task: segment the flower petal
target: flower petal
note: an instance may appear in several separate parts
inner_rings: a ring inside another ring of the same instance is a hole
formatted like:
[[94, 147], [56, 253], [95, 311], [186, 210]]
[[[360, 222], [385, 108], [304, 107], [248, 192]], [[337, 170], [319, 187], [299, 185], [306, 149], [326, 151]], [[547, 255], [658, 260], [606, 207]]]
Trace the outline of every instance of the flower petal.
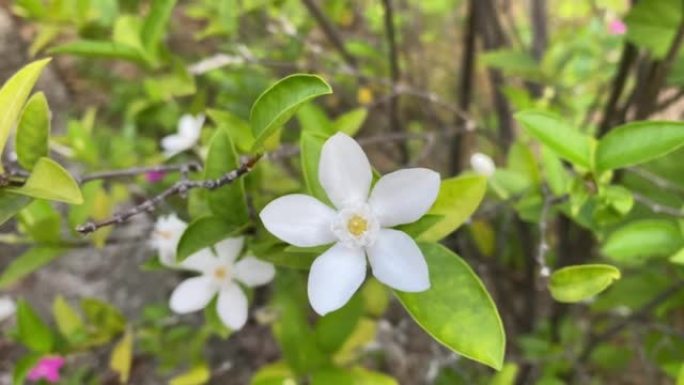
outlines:
[[214, 245], [219, 260], [227, 263], [231, 263], [235, 261], [240, 254], [243, 248], [244, 244], [244, 237], [234, 237], [232, 238], [228, 238], [219, 242]]
[[262, 261], [252, 256], [246, 256], [237, 262], [234, 267], [234, 273], [236, 278], [247, 286], [253, 287], [267, 284], [275, 277], [275, 267], [270, 263]]
[[382, 227], [390, 227], [402, 224], [414, 222], [422, 217], [431, 207], [436, 199], [439, 192], [440, 182], [439, 174], [431, 170], [423, 168], [413, 168], [400, 170], [384, 175], [375, 185], [368, 202], [376, 214]]
[[291, 194], [279, 198], [269, 203], [260, 213], [260, 217], [267, 230], [280, 239], [295, 246], [304, 247], [320, 246], [334, 242], [336, 238], [331, 229], [332, 223], [336, 215], [334, 210], [312, 197], [301, 194]]
[[195, 141], [177, 134], [173, 134], [165, 137], [161, 141], [161, 145], [164, 151], [164, 155], [169, 158], [179, 153], [189, 149], [195, 144]]
[[175, 313], [183, 314], [197, 311], [204, 308], [209, 303], [216, 292], [216, 288], [213, 284], [211, 277], [205, 276], [200, 276], [184, 280], [173, 292], [170, 299], [170, 307]]
[[178, 131], [180, 135], [194, 142], [198, 140], [201, 135], [201, 130], [205, 120], [205, 116], [202, 114], [195, 116], [189, 114], [185, 114], [179, 119], [178, 126]]
[[238, 285], [232, 284], [227, 287], [222, 289], [219, 293], [217, 303], [217, 313], [224, 324], [228, 327], [234, 330], [241, 329], [247, 321], [248, 313], [248, 303], [245, 295]]
[[331, 201], [339, 210], [350, 203], [366, 202], [372, 179], [372, 170], [367, 157], [360, 145], [352, 138], [345, 134], [337, 133], [325, 142], [321, 151], [318, 174], [320, 183]]
[[391, 229], [381, 229], [374, 244], [367, 249], [368, 254], [373, 274], [378, 280], [395, 289], [407, 292], [418, 292], [427, 290], [430, 286], [428, 267], [423, 255], [413, 239], [403, 232]]
[[188, 257], [182, 262], [178, 265], [182, 268], [199, 272], [205, 274], [213, 269], [219, 261], [208, 247], [193, 254]]
[[308, 280], [308, 296], [313, 308], [318, 314], [323, 315], [338, 309], [345, 305], [364, 281], [366, 272], [365, 252], [360, 248], [350, 248], [338, 242], [314, 261], [311, 268]]

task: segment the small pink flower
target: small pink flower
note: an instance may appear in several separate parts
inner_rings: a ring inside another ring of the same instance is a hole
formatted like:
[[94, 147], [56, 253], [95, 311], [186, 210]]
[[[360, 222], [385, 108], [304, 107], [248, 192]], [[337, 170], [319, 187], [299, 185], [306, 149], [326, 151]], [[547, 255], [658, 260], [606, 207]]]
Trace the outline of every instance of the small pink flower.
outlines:
[[64, 358], [59, 356], [47, 356], [40, 359], [36, 366], [32, 368], [27, 378], [32, 381], [36, 381], [43, 379], [50, 383], [57, 383], [60, 379], [59, 371], [65, 362]]
[[614, 19], [616, 20], [613, 20], [609, 23], [608, 28], [609, 34], [614, 35], [624, 35], [627, 31], [627, 26], [623, 21], [619, 19]]
[[167, 172], [159, 170], [155, 170], [157, 171], [150, 171], [145, 174], [146, 180], [150, 183], [155, 183], [159, 182], [163, 180]]

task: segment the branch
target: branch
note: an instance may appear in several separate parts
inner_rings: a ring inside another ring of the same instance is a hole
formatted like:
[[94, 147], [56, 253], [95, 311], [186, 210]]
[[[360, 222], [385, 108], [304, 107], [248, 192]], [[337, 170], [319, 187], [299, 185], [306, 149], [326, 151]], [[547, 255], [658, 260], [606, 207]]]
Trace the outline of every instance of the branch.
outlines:
[[664, 205], [661, 204], [645, 196], [638, 193], [633, 193], [634, 200], [644, 205], [649, 208], [652, 212], [660, 214], [665, 214], [670, 215], [675, 217], [684, 218], [684, 210]]
[[614, 121], [617, 103], [621, 96], [625, 86], [629, 71], [637, 56], [637, 49], [633, 44], [627, 43], [624, 48], [621, 57], [618, 71], [613, 81], [611, 93], [604, 110], [601, 122], [599, 125], [599, 136], [603, 136], [610, 130], [610, 126]]
[[344, 45], [343, 40], [335, 27], [329, 20], [313, 0], [301, 0], [322, 29], [328, 39], [340, 54], [344, 60], [352, 69], [356, 69], [358, 66], [357, 59], [348, 52]]
[[174, 195], [187, 193], [190, 190], [197, 188], [203, 188], [209, 190], [213, 190], [235, 181], [240, 177], [250, 172], [261, 157], [261, 153], [246, 159], [238, 168], [226, 173], [217, 179], [199, 180], [181, 180], [159, 194], [147, 200], [140, 204], [120, 213], [116, 214], [108, 219], [97, 222], [89, 222], [77, 227], [76, 231], [82, 234], [89, 234], [103, 227], [120, 224], [125, 222], [132, 217], [145, 212], [154, 210], [159, 203]]
[[627, 168], [626, 170], [652, 183], [657, 187], [661, 189], [668, 190], [681, 193], [684, 193], [684, 187], [676, 184], [661, 176], [642, 168], [637, 168], [633, 167], [631, 168]]
[[110, 179], [131, 177], [152, 172], [178, 172], [185, 173], [202, 170], [199, 163], [191, 162], [193, 163], [169, 165], [161, 165], [146, 167], [137, 167], [125, 169], [105, 171], [84, 175], [77, 179], [81, 184], [92, 180], [103, 179]]

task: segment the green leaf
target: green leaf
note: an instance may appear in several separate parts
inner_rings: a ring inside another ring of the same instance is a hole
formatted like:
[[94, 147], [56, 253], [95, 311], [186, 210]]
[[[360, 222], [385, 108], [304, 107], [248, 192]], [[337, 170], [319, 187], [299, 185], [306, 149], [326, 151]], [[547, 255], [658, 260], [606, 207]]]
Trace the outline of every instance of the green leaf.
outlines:
[[333, 93], [328, 83], [318, 76], [303, 74], [295, 74], [282, 79], [262, 93], [253, 104], [250, 115], [250, 125], [255, 138], [256, 138], [254, 147], [258, 148], [293, 116], [299, 106], [316, 97]]
[[225, 221], [221, 218], [213, 216], [207, 216], [201, 217], [191, 222], [182, 235], [177, 246], [177, 261], [182, 261], [191, 255], [205, 248], [210, 247], [222, 240], [227, 238], [240, 228]]
[[682, 265], [684, 265], [684, 248], [682, 248], [673, 255], [670, 257], [669, 261], [675, 264]]
[[28, 197], [20, 195], [12, 194], [4, 191], [0, 189], [0, 225], [4, 224], [8, 220], [13, 217], [26, 206], [33, 200]]
[[613, 129], [599, 141], [596, 153], [596, 166], [599, 171], [626, 167], [646, 162], [666, 155], [684, 145], [684, 123], [678, 122], [656, 121], [643, 121], [626, 124]]
[[206, 112], [210, 119], [213, 120], [216, 126], [227, 131], [230, 136], [232, 141], [237, 149], [242, 152], [248, 152], [254, 144], [254, 137], [250, 128], [249, 123], [230, 112], [226, 111], [211, 109], [207, 109]]
[[327, 194], [320, 184], [319, 180], [318, 171], [319, 162], [321, 150], [323, 145], [327, 139], [327, 137], [319, 134], [305, 131], [300, 135], [300, 158], [303, 176], [308, 193], [324, 203], [329, 202]]
[[544, 146], [542, 149], [542, 162], [544, 175], [552, 192], [557, 196], [560, 196], [567, 193], [569, 186], [568, 182], [570, 178], [561, 161], [548, 147]]
[[114, 347], [111, 354], [109, 364], [110, 369], [119, 375], [119, 381], [122, 385], [128, 383], [133, 356], [133, 333], [128, 329], [122, 338]]
[[676, 222], [669, 220], [650, 219], [646, 220], [640, 220], [631, 222], [611, 233], [607, 238], [602, 247], [602, 253], [614, 260], [626, 263], [637, 263], [641, 262], [646, 258], [671, 255], [684, 246], [684, 238], [681, 230]]
[[676, 385], [684, 385], [684, 364], [682, 364], [678, 373]]
[[45, 96], [42, 92], [38, 92], [29, 99], [22, 113], [21, 118], [17, 127], [16, 140], [16, 148], [19, 164], [27, 170], [32, 170], [39, 158], [48, 156], [48, 144], [49, 138], [51, 113]]
[[487, 180], [484, 176], [472, 175], [467, 175], [448, 179], [442, 181], [437, 199], [426, 215], [417, 222], [400, 227], [400, 229], [416, 237], [418, 241], [431, 242], [439, 241], [454, 231], [466, 221], [475, 211], [483, 199], [487, 186]]
[[279, 361], [274, 363], [265, 365], [259, 368], [253, 377], [250, 383], [252, 385], [273, 385], [296, 384], [296, 377], [295, 375], [285, 362]]
[[429, 333], [436, 340], [457, 353], [498, 370], [502, 368], [505, 349], [505, 336], [501, 320], [495, 305], [481, 281], [468, 265], [457, 255], [442, 245], [431, 243], [420, 243], [420, 247], [429, 266], [431, 286], [429, 290], [418, 293], [395, 292], [402, 304], [421, 327]]
[[62, 335], [69, 339], [82, 331], [84, 327], [82, 319], [78, 312], [66, 301], [63, 296], [58, 295], [53, 302], [52, 310], [54, 319], [58, 329]]
[[560, 302], [571, 303], [578, 302], [596, 295], [602, 292], [616, 280], [621, 277], [620, 271], [616, 268], [612, 266], [603, 264], [588, 264], [584, 265], [570, 266], [562, 268], [556, 271], [551, 275], [549, 283], [549, 289], [553, 298]]
[[516, 380], [519, 368], [517, 364], [513, 363], [506, 363], [500, 371], [494, 375], [488, 385], [514, 385]]
[[143, 52], [137, 48], [123, 44], [110, 41], [88, 40], [79, 40], [56, 46], [48, 51], [52, 54], [68, 54], [85, 57], [89, 57], [107, 59], [118, 59], [133, 62], [139, 64], [146, 64], [147, 60]]
[[[2, 154], [6, 143], [9, 137], [10, 132], [15, 125], [18, 119], [31, 90], [45, 67], [51, 59], [49, 58], [32, 62], [24, 67], [7, 80], [0, 90], [0, 154]], [[3, 168], [0, 164], [0, 172]]]
[[93, 298], [83, 298], [80, 304], [82, 310], [91, 326], [98, 330], [100, 332], [110, 337], [114, 336], [124, 331], [126, 320], [120, 311], [115, 307], [103, 301]]
[[509, 49], [498, 49], [500, 50], [488, 51], [483, 54], [480, 59], [486, 66], [499, 69], [509, 75], [520, 76], [525, 78], [534, 80], [541, 79], [542, 75], [539, 63], [528, 52], [519, 50]]
[[644, 47], [650, 49], [655, 58], [664, 58], [675, 36], [676, 30], [682, 19], [683, 6], [680, 0], [641, 0], [635, 4], [625, 18], [627, 28], [626, 39], [638, 46]]
[[5, 268], [0, 276], [0, 288], [4, 289], [44, 266], [59, 256], [63, 251], [63, 249], [46, 247], [35, 247], [25, 252], [21, 255], [17, 257]]
[[52, 332], [46, 324], [41, 319], [27, 301], [20, 299], [17, 305], [17, 339], [23, 344], [32, 350], [41, 353], [50, 353], [52, 349], [54, 340]]
[[181, 374], [174, 377], [169, 381], [169, 385], [201, 385], [206, 383], [210, 380], [211, 376], [211, 372], [209, 368], [206, 364], [202, 363], [196, 365], [186, 372]]
[[587, 169], [591, 168], [592, 160], [592, 138], [580, 132], [571, 126], [564, 120], [558, 116], [547, 112], [534, 110], [526, 110], [516, 114], [515, 117], [523, 126], [530, 135], [547, 146], [559, 156], [575, 164]]
[[322, 108], [312, 102], [310, 103], [303, 103], [298, 109], [296, 113], [296, 117], [301, 128], [301, 133], [317, 134], [327, 136], [335, 132], [332, 127], [332, 123]]
[[345, 133], [350, 136], [355, 136], [362, 127], [368, 115], [368, 109], [361, 107], [350, 111], [338, 117], [333, 123], [333, 132], [341, 132]]
[[13, 385], [23, 385], [28, 374], [35, 365], [39, 362], [43, 355], [39, 353], [29, 353], [17, 361], [13, 369], [12, 382]]
[[[249, 219], [247, 205], [244, 193], [244, 182], [243, 178], [239, 178], [233, 182], [208, 192], [207, 197], [209, 206], [213, 214], [226, 222], [237, 226], [244, 225]], [[205, 179], [216, 179], [237, 168], [239, 162], [231, 139], [227, 132], [223, 130], [218, 130], [213, 137], [209, 145], [208, 155], [205, 164], [205, 171], [204, 175]]]
[[315, 331], [315, 335], [319, 346], [322, 350], [332, 353], [339, 350], [354, 330], [359, 320], [363, 313], [363, 299], [361, 295], [355, 295], [345, 306], [320, 318], [316, 324]]
[[35, 165], [33, 171], [23, 186], [16, 188], [8, 188], [7, 191], [35, 198], [51, 200], [64, 202], [72, 204], [79, 204], [83, 203], [83, 197], [77, 183], [65, 169], [53, 160], [43, 157], [38, 160]]
[[351, 368], [350, 372], [354, 380], [354, 385], [399, 385], [399, 382], [395, 379], [383, 373], [368, 370], [360, 366], [355, 367]]
[[148, 53], [157, 59], [158, 53], [158, 47], [162, 40], [167, 25], [177, 0], [153, 0], [150, 9], [149, 13], [145, 19], [142, 27], [141, 36], [144, 45]]

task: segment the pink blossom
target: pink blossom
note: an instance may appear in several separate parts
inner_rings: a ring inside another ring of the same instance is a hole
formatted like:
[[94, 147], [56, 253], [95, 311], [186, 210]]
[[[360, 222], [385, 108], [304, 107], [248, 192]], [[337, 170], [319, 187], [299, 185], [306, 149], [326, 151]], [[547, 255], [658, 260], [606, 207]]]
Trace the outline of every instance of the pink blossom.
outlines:
[[164, 179], [164, 178], [167, 172], [159, 170], [155, 170], [157, 171], [150, 171], [145, 174], [146, 180], [150, 183], [155, 183], [159, 182]]
[[59, 356], [47, 356], [40, 359], [40, 361], [33, 367], [28, 375], [28, 379], [32, 381], [36, 381], [43, 379], [50, 383], [57, 383], [60, 379], [59, 371], [65, 362], [64, 358]]
[[624, 35], [627, 31], [627, 26], [623, 21], [619, 19], [614, 19], [616, 20], [613, 20], [609, 23], [608, 28], [609, 34], [614, 35]]

